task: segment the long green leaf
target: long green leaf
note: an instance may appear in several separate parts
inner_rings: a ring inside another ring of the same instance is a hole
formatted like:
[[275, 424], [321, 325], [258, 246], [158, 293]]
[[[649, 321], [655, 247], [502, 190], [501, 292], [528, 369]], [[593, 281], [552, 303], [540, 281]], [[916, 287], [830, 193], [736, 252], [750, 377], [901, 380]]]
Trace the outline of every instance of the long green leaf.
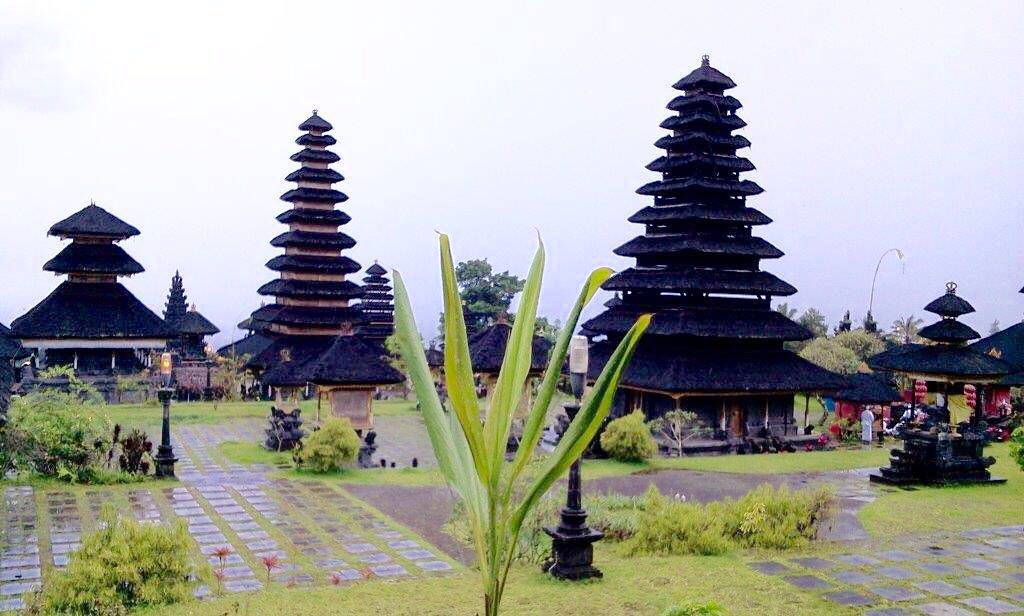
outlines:
[[506, 493], [510, 493], [514, 482], [528, 463], [538, 444], [542, 433], [544, 420], [562, 374], [562, 370], [568, 350], [569, 344], [583, 309], [592, 299], [601, 286], [613, 273], [612, 269], [606, 267], [595, 269], [588, 277], [567, 318], [549, 357], [549, 362], [532, 410], [525, 423], [523, 434], [508, 479]]
[[448, 236], [440, 234], [440, 251], [444, 305], [445, 333], [445, 377], [452, 406], [462, 428], [480, 478], [485, 483], [489, 482], [491, 469], [483, 438], [474, 378], [472, 370], [462, 306]]
[[548, 459], [542, 471], [527, 491], [526, 496], [516, 509], [509, 524], [509, 531], [516, 537], [527, 514], [536, 504], [539, 499], [559, 477], [563, 475], [575, 459], [579, 457], [594, 437], [611, 408], [619, 381], [635, 350], [636, 346], [651, 320], [651, 315], [642, 315], [626, 334], [612, 354], [576, 416], [564, 432], [558, 446]]
[[[503, 462], [509, 433], [516, 410], [522, 397], [532, 364], [532, 351], [536, 316], [546, 256], [543, 242], [539, 242], [520, 300], [514, 323], [510, 333], [496, 385], [493, 393], [484, 428], [485, 441], [491, 456], [491, 469], [499, 469]], [[496, 487], [501, 474], [495, 471], [491, 477], [491, 485]]]

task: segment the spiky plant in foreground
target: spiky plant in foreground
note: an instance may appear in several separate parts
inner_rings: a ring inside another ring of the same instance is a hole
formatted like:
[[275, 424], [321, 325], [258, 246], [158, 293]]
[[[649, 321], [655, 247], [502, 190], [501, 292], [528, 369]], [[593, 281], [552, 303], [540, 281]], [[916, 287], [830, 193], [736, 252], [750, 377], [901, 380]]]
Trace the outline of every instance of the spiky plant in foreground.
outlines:
[[448, 236], [440, 235], [445, 333], [445, 375], [452, 412], [445, 411], [434, 387], [402, 275], [394, 270], [396, 332], [402, 356], [407, 365], [441, 472], [465, 504], [483, 585], [486, 616], [497, 616], [521, 528], [530, 510], [587, 446], [610, 411], [616, 387], [642, 333], [650, 323], [650, 315], [641, 316], [615, 350], [553, 453], [542, 460], [537, 474], [518, 486], [517, 481], [535, 452], [572, 335], [582, 310], [613, 270], [601, 267], [590, 274], [553, 348], [543, 380], [527, 418], [517, 454], [511, 463], [505, 463], [506, 445], [512, 421], [530, 372], [533, 334], [545, 260], [543, 243], [538, 246], [522, 295], [501, 368], [485, 419], [481, 422], [462, 309]]

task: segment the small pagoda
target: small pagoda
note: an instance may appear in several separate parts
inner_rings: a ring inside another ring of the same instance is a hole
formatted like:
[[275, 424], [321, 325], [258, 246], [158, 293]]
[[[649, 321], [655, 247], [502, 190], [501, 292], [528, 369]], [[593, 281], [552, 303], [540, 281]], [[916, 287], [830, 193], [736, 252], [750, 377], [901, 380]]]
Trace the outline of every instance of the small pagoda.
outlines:
[[172, 280], [164, 313], [164, 319], [168, 326], [179, 335], [168, 342], [168, 350], [176, 354], [184, 361], [207, 360], [205, 337], [217, 334], [221, 331], [204, 316], [198, 312], [194, 303], [188, 307], [182, 278], [177, 270]]
[[28, 349], [33, 350], [36, 367], [64, 365], [73, 367], [80, 375], [105, 376], [137, 372], [150, 366], [152, 352], [163, 350], [174, 334], [161, 318], [149, 309], [119, 282], [119, 278], [141, 273], [144, 268], [123, 250], [117, 243], [139, 234], [139, 230], [94, 204], [51, 226], [48, 234], [71, 242], [56, 256], [44, 265], [44, 270], [68, 277], [51, 294], [11, 324], [11, 332]]
[[665, 152], [646, 167], [662, 177], [639, 188], [637, 193], [653, 198], [653, 203], [635, 213], [628, 221], [642, 225], [645, 232], [615, 249], [617, 255], [634, 259], [636, 264], [612, 276], [602, 287], [616, 294], [603, 313], [583, 324], [583, 330], [592, 339], [590, 379], [596, 378], [619, 341], [642, 313], [655, 315], [621, 381], [615, 416], [640, 408], [651, 420], [675, 408], [694, 412], [715, 436], [712, 443], [693, 438], [693, 444], [724, 451], [740, 447], [749, 438], [796, 436], [792, 401], [795, 393], [828, 393], [844, 386], [839, 376], [816, 366], [784, 348], [786, 342], [810, 339], [811, 332], [771, 308], [772, 298], [794, 295], [796, 288], [761, 268], [761, 260], [780, 258], [784, 253], [752, 231], [771, 223], [769, 216], [747, 205], [747, 199], [763, 192], [759, 184], [740, 176], [755, 166], [736, 152], [751, 145], [747, 139], [732, 132], [747, 125], [737, 114], [741, 102], [725, 92], [737, 84], [711, 65], [706, 55], [700, 66], [672, 86], [681, 93], [667, 104], [672, 114], [659, 125], [669, 132], [654, 143]]
[[[267, 267], [279, 274], [278, 278], [261, 286], [257, 292], [274, 299], [252, 313], [248, 324], [251, 334], [221, 350], [250, 355], [249, 367], [261, 372], [261, 384], [274, 389], [280, 407], [296, 408], [298, 400], [310, 392], [314, 366], [320, 366], [318, 377], [330, 380], [330, 391], [346, 389], [346, 396], [330, 396], [334, 414], [353, 417], [367, 407], [376, 387], [402, 381], [403, 377], [386, 362], [378, 345], [365, 343], [356, 333], [365, 320], [361, 308], [350, 303], [363, 296], [363, 288], [346, 278], [361, 269], [360, 265], [342, 253], [355, 245], [355, 240], [337, 229], [350, 221], [350, 217], [335, 206], [349, 198], [332, 186], [343, 179], [342, 175], [329, 167], [340, 158], [327, 148], [337, 142], [329, 133], [334, 127], [315, 112], [298, 127], [303, 133], [295, 142], [303, 148], [290, 158], [301, 166], [285, 178], [297, 185], [280, 197], [291, 206], [276, 218], [289, 229], [271, 240], [271, 245], [282, 249], [284, 253], [268, 261]], [[336, 373], [327, 376], [329, 366], [337, 369]]]
[[366, 271], [366, 275], [363, 279], [363, 294], [359, 305], [362, 310], [364, 318], [364, 323], [360, 328], [361, 335], [366, 340], [383, 346], [385, 342], [394, 332], [394, 310], [392, 289], [390, 281], [387, 277], [387, 270], [375, 262]]
[[[988, 469], [996, 460], [983, 455], [987, 427], [982, 418], [986, 388], [1001, 381], [1013, 368], [1003, 360], [968, 346], [967, 342], [981, 337], [974, 329], [958, 320], [960, 316], [974, 312], [974, 306], [956, 294], [957, 284], [949, 282], [945, 294], [926, 305], [924, 310], [940, 316], [940, 320], [921, 329], [919, 335], [930, 344], [905, 344], [868, 358], [867, 363], [873, 369], [890, 371], [907, 379], [925, 381], [929, 387], [942, 393], [942, 406], [924, 420], [916, 413], [914, 397], [902, 431], [903, 449], [892, 449], [891, 465], [870, 476], [872, 481], [891, 484], [981, 482], [1006, 481], [992, 478]], [[949, 395], [966, 384], [974, 384], [976, 391], [975, 411], [968, 422], [950, 426]]]

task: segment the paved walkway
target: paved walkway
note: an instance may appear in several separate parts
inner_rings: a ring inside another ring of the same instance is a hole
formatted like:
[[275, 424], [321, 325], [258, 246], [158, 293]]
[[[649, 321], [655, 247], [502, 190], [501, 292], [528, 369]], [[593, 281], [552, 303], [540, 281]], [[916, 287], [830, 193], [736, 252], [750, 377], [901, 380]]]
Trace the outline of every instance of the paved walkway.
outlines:
[[805, 592], [815, 593], [838, 605], [851, 607], [875, 616], [922, 614], [933, 616], [969, 616], [979, 614], [1007, 614], [1024, 612], [1024, 525], [973, 530], [955, 534], [910, 538], [898, 549], [884, 546], [882, 541], [857, 542], [856, 549], [842, 550], [833, 556], [752, 562], [751, 567]]
[[[100, 511], [107, 502], [144, 523], [186, 522], [196, 550], [223, 578], [212, 587], [199, 587], [196, 596], [257, 590], [268, 581], [263, 559], [275, 555], [281, 564], [270, 571], [270, 581], [287, 585], [346, 584], [365, 579], [431, 575], [452, 570], [456, 562], [333, 482], [272, 480], [267, 475], [272, 468], [257, 465], [245, 466], [225, 461], [216, 450], [221, 442], [231, 440], [252, 442], [260, 439], [262, 422], [246, 420], [219, 426], [182, 426], [173, 433], [180, 486], [160, 488], [158, 483], [127, 490], [95, 489], [83, 493], [66, 490], [41, 491], [30, 487], [9, 487], [4, 490], [0, 518], [4, 538], [0, 544], [0, 612], [23, 609], [25, 594], [37, 591], [52, 572], [67, 567], [69, 556], [80, 546], [81, 534], [96, 529]], [[399, 440], [393, 448], [382, 438], [379, 453], [404, 457], [425, 459], [428, 464], [433, 460], [414, 445]], [[398, 418], [381, 418], [380, 424], [393, 423], [392, 435], [409, 428]]]

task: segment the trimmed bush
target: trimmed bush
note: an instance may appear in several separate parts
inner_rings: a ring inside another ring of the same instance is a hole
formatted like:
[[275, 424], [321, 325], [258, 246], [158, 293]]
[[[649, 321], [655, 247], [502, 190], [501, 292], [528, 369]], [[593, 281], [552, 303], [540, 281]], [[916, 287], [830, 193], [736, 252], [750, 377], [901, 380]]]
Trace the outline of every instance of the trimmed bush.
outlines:
[[347, 418], [330, 418], [317, 430], [305, 438], [300, 449], [294, 454], [297, 467], [319, 473], [335, 472], [356, 460], [361, 444], [360, 439]]
[[611, 421], [605, 429], [600, 438], [601, 446], [614, 460], [632, 462], [647, 460], [657, 452], [657, 447], [652, 437], [643, 413], [638, 410], [630, 414]]
[[30, 614], [70, 614], [91, 615], [126, 614], [135, 608], [171, 604], [190, 598], [191, 584], [187, 579], [196, 566], [191, 560], [191, 540], [183, 523], [173, 526], [143, 525], [130, 518], [117, 517], [108, 506], [102, 515], [106, 528], [83, 536], [82, 546], [72, 557], [67, 570], [56, 573], [30, 607]]
[[637, 516], [633, 535], [623, 544], [627, 554], [691, 554], [708, 555], [721, 554], [736, 548], [756, 548], [784, 550], [805, 545], [814, 537], [831, 504], [833, 494], [826, 488], [794, 492], [783, 486], [777, 489], [764, 484], [737, 501], [714, 502], [704, 505], [673, 501], [661, 495], [653, 485], [644, 495], [642, 510]]
[[1024, 427], [1018, 427], [1012, 432], [1009, 443], [1009, 449], [1011, 457], [1018, 464], [1022, 471], [1024, 471]]

